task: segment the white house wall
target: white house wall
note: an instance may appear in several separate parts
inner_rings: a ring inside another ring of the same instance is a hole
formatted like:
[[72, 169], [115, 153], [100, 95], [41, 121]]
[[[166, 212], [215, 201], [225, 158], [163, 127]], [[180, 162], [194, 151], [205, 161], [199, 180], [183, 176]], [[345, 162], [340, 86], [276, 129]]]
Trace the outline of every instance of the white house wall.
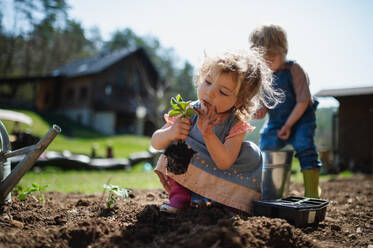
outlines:
[[99, 112], [93, 113], [92, 118], [92, 128], [102, 133], [110, 135], [115, 133], [115, 130], [116, 116], [114, 112], [108, 112]]

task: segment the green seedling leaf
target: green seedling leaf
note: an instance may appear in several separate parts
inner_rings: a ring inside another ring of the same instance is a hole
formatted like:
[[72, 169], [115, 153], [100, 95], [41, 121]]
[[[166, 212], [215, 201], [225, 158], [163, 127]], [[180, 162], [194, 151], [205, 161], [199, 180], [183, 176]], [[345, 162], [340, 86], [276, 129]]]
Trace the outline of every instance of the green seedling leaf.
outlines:
[[168, 117], [174, 117], [181, 114], [182, 112], [179, 110], [171, 110], [168, 115], [170, 116]]
[[120, 197], [124, 198], [128, 198], [129, 194], [128, 196], [128, 190], [126, 189], [119, 189], [115, 191], [114, 190], [114, 194], [115, 194]]
[[25, 193], [21, 193], [20, 195], [19, 193], [18, 199], [21, 200], [25, 200], [27, 196], [27, 194]]
[[45, 186], [40, 186], [40, 190], [45, 190], [47, 187], [47, 185], [43, 185]]
[[187, 104], [186, 106], [184, 102], [180, 102], [179, 104], [181, 109], [182, 109], [183, 112], [187, 111], [186, 110]]
[[106, 203], [106, 207], [109, 208], [114, 207], [116, 204], [117, 200], [119, 197], [126, 198], [129, 196], [128, 191], [127, 189], [122, 189], [118, 186], [114, 185], [110, 185], [104, 184], [103, 187], [109, 191], [109, 194]]
[[184, 107], [180, 104], [182, 103], [177, 102], [177, 104], [178, 108], [176, 108], [182, 112], [186, 110], [182, 108]]
[[176, 97], [172, 97], [170, 101], [173, 109], [168, 113], [169, 117], [174, 117], [180, 115], [181, 115], [180, 118], [186, 118], [191, 117], [198, 113], [193, 109], [187, 107], [190, 105], [191, 101], [183, 101], [183, 100], [179, 93]]
[[36, 200], [34, 201], [38, 201], [38, 199], [33, 195], [32, 194], [36, 192], [40, 193], [41, 196], [39, 200], [43, 202], [44, 202], [45, 198], [44, 199], [44, 194], [43, 194], [48, 185], [40, 186], [36, 183], [32, 183], [32, 186], [28, 188], [27, 187], [23, 188], [22, 187], [19, 191], [18, 199], [21, 200], [25, 200], [29, 194], [32, 198]]
[[111, 191], [113, 191], [118, 190], [119, 186], [113, 185], [109, 185], [105, 184], [102, 186], [110, 192]]
[[196, 114], [198, 113], [193, 109], [192, 108], [188, 108], [185, 113], [186, 114], [184, 114], [186, 118], [191, 117]]
[[175, 110], [179, 109], [178, 103], [176, 99], [173, 97], [172, 97], [170, 102], [172, 106], [173, 109]]

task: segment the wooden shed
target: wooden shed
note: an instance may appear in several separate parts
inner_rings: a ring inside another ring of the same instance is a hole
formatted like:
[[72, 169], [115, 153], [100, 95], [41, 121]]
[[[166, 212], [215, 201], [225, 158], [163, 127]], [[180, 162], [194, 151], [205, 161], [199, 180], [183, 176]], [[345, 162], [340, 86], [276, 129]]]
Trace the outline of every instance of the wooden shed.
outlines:
[[[122, 133], [151, 135], [158, 125], [157, 121], [160, 117], [158, 100], [164, 89], [164, 81], [159, 79], [159, 74], [144, 50], [139, 48], [133, 50], [123, 49], [89, 58], [74, 61], [42, 77], [1, 79], [0, 83], [4, 85], [9, 84], [9, 90], [0, 90], [0, 94], [8, 105], [13, 106], [25, 100], [33, 104], [37, 111], [44, 112], [52, 111], [60, 113], [87, 126], [91, 127], [105, 134], [122, 134]], [[24, 96], [17, 92], [25, 92]], [[22, 87], [15, 87], [22, 84]]]
[[359, 88], [350, 88], [323, 90], [317, 93], [316, 96], [321, 97], [335, 97], [339, 102], [339, 107], [338, 114], [334, 121], [333, 129], [335, 141], [333, 143], [335, 152], [334, 163], [338, 164], [343, 169], [348, 169], [366, 172], [373, 172], [373, 87], [363, 87]]

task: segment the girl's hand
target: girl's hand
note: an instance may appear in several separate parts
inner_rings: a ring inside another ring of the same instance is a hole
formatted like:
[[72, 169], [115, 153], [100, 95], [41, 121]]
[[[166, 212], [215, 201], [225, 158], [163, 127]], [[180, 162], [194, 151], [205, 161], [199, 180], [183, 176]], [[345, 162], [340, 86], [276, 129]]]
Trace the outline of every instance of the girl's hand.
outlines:
[[289, 126], [285, 125], [281, 127], [281, 129], [277, 131], [277, 134], [280, 139], [287, 140], [289, 137], [291, 133], [291, 128]]
[[198, 115], [197, 125], [202, 135], [205, 137], [210, 135], [213, 134], [213, 127], [217, 125], [222, 122], [224, 118], [220, 116], [216, 113], [216, 108], [212, 109], [211, 110], [208, 106], [206, 111], [203, 110], [197, 107], [193, 108], [197, 111]]
[[191, 125], [191, 121], [187, 118], [182, 119], [178, 118], [177, 119], [172, 125], [170, 128], [170, 133], [173, 141], [184, 140], [186, 140], [188, 136], [190, 127]]

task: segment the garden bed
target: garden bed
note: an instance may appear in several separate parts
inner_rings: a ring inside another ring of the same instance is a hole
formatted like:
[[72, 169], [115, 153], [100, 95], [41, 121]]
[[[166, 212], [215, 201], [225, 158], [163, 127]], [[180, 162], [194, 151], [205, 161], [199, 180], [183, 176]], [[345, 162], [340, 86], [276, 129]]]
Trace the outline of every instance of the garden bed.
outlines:
[[[252, 217], [234, 214], [219, 206], [215, 206], [208, 208], [203, 207], [198, 209], [191, 208], [175, 215], [171, 215], [159, 212], [159, 206], [168, 199], [164, 190], [133, 190], [129, 198], [118, 200], [116, 208], [106, 209], [105, 204], [106, 198], [102, 194], [90, 195], [56, 193], [50, 192], [45, 195], [46, 203], [37, 202], [29, 196], [24, 202], [13, 197], [13, 203], [3, 207], [0, 217], [0, 247], [184, 247], [341, 247], [366, 247], [373, 242], [373, 177], [357, 175], [349, 179], [332, 180], [321, 184], [323, 198], [330, 201], [325, 219], [318, 227], [296, 228], [281, 219], [271, 219], [264, 217]], [[296, 196], [302, 196], [302, 184], [292, 184], [290, 194]]]

